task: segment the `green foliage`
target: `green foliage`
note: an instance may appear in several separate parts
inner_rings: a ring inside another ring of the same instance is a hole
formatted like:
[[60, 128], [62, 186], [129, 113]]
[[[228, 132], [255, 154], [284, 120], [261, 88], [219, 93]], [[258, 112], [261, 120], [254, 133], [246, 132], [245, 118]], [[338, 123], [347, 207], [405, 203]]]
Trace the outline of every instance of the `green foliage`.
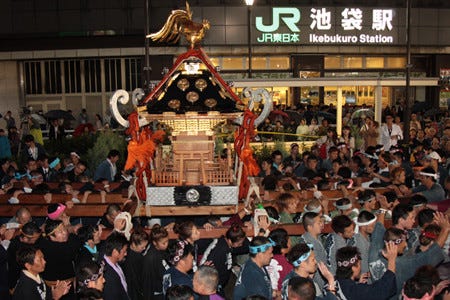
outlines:
[[356, 125], [350, 124], [352, 125], [349, 125], [351, 129], [351, 134], [355, 139], [355, 147], [356, 149], [360, 149], [360, 148], [363, 143], [363, 139], [360, 133], [360, 128]]
[[286, 150], [285, 143], [282, 141], [274, 141], [273, 146], [269, 146], [266, 142], [261, 143], [261, 146], [254, 146], [252, 147], [253, 151], [253, 154], [256, 160], [260, 163], [264, 160], [270, 158], [273, 151], [277, 150], [281, 151], [281, 152], [284, 158], [285, 157], [289, 156], [289, 152], [287, 151]]
[[286, 149], [286, 143], [283, 141], [275, 141], [274, 144], [274, 150], [278, 150], [282, 153], [283, 157], [286, 157], [290, 155], [290, 154]]
[[259, 147], [255, 146], [251, 147], [253, 148], [253, 155], [258, 162], [259, 163], [260, 163], [264, 160], [270, 158], [273, 151], [274, 150], [273, 147], [268, 146], [266, 142], [265, 144], [264, 141]]
[[167, 125], [163, 127], [163, 129], [165, 133], [162, 143], [162, 145], [171, 145], [171, 141], [170, 137], [172, 136], [173, 128]]
[[226, 147], [223, 140], [219, 138], [216, 138], [215, 141], [215, 146], [214, 153], [215, 151], [215, 156], [220, 157], [222, 153], [223, 149], [227, 148]]
[[118, 171], [123, 166], [127, 155], [126, 151], [127, 143], [124, 136], [108, 130], [99, 133], [97, 138], [92, 148], [88, 148], [85, 158], [88, 164], [88, 168], [93, 172], [100, 163], [105, 160], [110, 150], [117, 149], [121, 154], [120, 159], [118, 163]]

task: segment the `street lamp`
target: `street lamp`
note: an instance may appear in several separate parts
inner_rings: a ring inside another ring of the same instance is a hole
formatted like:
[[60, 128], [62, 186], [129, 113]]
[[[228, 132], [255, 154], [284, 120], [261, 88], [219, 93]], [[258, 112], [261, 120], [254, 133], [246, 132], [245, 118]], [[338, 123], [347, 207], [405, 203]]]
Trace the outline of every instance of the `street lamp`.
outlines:
[[247, 6], [247, 18], [248, 24], [247, 22], [248, 28], [248, 59], [249, 63], [248, 65], [249, 69], [248, 70], [248, 74], [249, 78], [252, 78], [252, 58], [251, 39], [251, 7], [253, 6], [254, 0], [245, 0], [245, 2]]

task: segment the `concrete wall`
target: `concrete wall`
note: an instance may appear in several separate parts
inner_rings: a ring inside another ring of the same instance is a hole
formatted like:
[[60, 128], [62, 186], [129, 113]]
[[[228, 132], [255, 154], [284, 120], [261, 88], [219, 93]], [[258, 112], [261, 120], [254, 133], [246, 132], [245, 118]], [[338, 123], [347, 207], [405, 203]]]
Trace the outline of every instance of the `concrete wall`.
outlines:
[[[20, 103], [19, 86], [18, 82], [19, 78], [17, 62], [13, 61], [0, 61], [0, 112], [3, 116], [9, 109], [13, 114], [13, 116], [16, 120], [16, 125], [19, 126], [19, 110], [21, 106]], [[6, 124], [3, 118], [0, 122], [0, 128], [6, 128]]]

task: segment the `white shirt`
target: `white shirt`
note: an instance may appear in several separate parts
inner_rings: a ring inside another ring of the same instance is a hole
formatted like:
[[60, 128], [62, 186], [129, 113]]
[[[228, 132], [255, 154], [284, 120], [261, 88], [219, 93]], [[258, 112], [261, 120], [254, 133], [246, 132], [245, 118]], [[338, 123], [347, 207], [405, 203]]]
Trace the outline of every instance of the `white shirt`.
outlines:
[[403, 133], [400, 127], [396, 124], [392, 124], [392, 126], [390, 130], [387, 125], [388, 124], [383, 124], [380, 129], [381, 135], [381, 142], [384, 146], [384, 151], [389, 151], [391, 147], [392, 146], [396, 146], [399, 140], [403, 139]]

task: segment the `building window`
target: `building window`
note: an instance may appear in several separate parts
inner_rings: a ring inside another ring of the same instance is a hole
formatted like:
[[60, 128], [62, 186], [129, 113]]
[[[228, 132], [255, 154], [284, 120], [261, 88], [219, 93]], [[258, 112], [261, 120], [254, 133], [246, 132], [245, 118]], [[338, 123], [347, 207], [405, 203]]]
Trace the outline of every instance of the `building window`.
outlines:
[[290, 67], [290, 58], [288, 57], [270, 57], [269, 60], [269, 69], [274, 70], [288, 70]]
[[[281, 56], [271, 56], [267, 57], [253, 56], [252, 59], [252, 69], [257, 70], [289, 70], [290, 66], [290, 58]], [[221, 70], [247, 70], [249, 66], [248, 65], [248, 57], [215, 57], [210, 59], [215, 66], [220, 66]]]
[[366, 68], [376, 68], [380, 69], [384, 68], [384, 57], [366, 57]]
[[343, 68], [348, 69], [360, 69], [363, 67], [362, 62], [362, 57], [343, 57]]
[[210, 58], [211, 62], [212, 63], [214, 67], [220, 66], [220, 58], [216, 57], [212, 58]]
[[64, 61], [64, 75], [65, 89], [65, 93], [81, 93], [81, 64], [79, 60], [71, 60], [67, 61]]
[[119, 59], [105, 59], [105, 90], [108, 92], [114, 91], [120, 88], [121, 86], [121, 60]]
[[96, 93], [101, 92], [101, 63], [100, 59], [89, 59], [84, 61], [84, 67], [85, 71], [84, 73], [85, 87], [86, 93]]
[[244, 69], [243, 58], [241, 57], [224, 57], [222, 61], [222, 70], [242, 70]]
[[45, 93], [48, 94], [61, 94], [62, 92], [61, 77], [61, 65], [60, 61], [45, 61], [44, 63], [45, 75]]
[[386, 68], [397, 69], [402, 69], [406, 67], [406, 59], [403, 57], [387, 57], [386, 64]]
[[[252, 69], [257, 70], [268, 70], [267, 59], [266, 57], [252, 57]], [[248, 57], [246, 60], [247, 67], [248, 69]]]
[[26, 93], [29, 94], [41, 94], [42, 92], [42, 82], [41, 65], [39, 61], [28, 61], [24, 63], [25, 71], [25, 85]]
[[324, 58], [324, 68], [327, 69], [340, 69], [341, 67], [341, 57], [339, 56], [328, 56]]
[[126, 58], [125, 61], [125, 70], [126, 86], [126, 90], [130, 91], [141, 86], [141, 59], [139, 58]]

